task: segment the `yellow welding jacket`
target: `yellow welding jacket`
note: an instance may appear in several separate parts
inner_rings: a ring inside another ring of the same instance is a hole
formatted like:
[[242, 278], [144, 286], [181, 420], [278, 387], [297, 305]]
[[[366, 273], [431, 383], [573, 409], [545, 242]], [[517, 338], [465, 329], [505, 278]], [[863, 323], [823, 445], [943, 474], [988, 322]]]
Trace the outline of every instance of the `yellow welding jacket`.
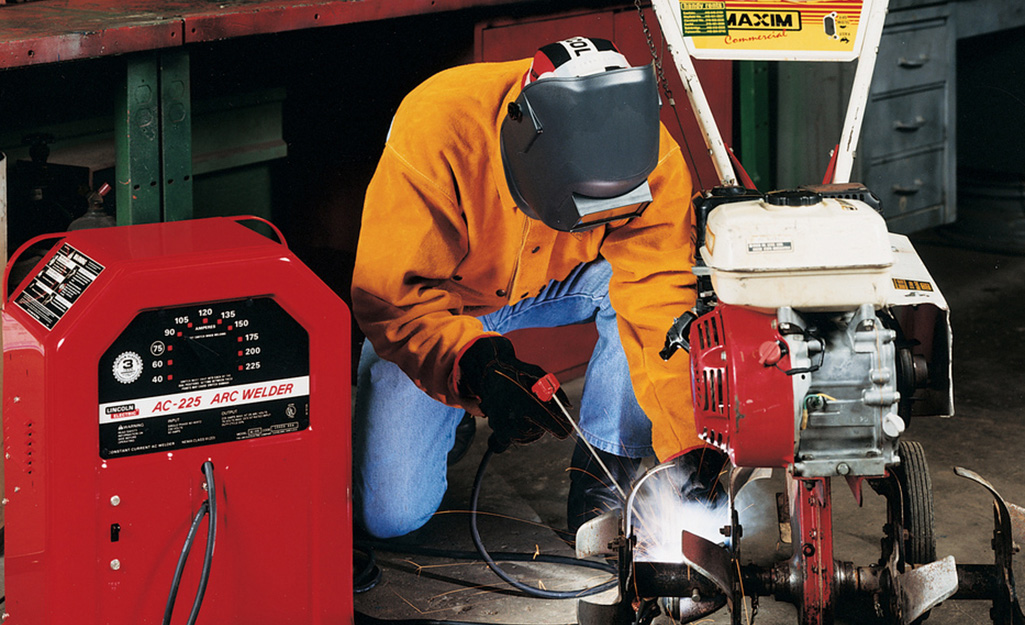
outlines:
[[[443, 70], [413, 90], [399, 106], [375, 174], [366, 192], [352, 286], [352, 310], [360, 327], [381, 357], [394, 362], [421, 388], [436, 400], [480, 414], [476, 399], [459, 396], [456, 363], [461, 350], [485, 333], [479, 317], [536, 295], [552, 281], [563, 281], [575, 267], [603, 256], [613, 269], [609, 289], [636, 397], [653, 424], [652, 439], [656, 454], [663, 459], [702, 443], [694, 432], [687, 354], [679, 352], [667, 363], [658, 356], [672, 321], [695, 303], [690, 176], [679, 147], [664, 128], [659, 126], [656, 165], [647, 178], [652, 199], [640, 217], [602, 224], [581, 232], [567, 232], [528, 216], [517, 204], [508, 186], [500, 150], [500, 134], [510, 106], [520, 95], [530, 59], [503, 63], [479, 63]], [[623, 75], [646, 81], [638, 72]]]

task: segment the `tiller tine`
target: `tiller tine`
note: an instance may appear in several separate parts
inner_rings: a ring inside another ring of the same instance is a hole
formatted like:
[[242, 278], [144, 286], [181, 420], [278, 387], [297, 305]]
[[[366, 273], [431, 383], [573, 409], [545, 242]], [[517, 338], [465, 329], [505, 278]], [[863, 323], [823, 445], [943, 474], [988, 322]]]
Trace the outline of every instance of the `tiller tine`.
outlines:
[[908, 570], [898, 576], [898, 585], [900, 592], [902, 625], [908, 625], [939, 604], [954, 595], [958, 589], [958, 579], [957, 568], [953, 555], [946, 558]]
[[740, 572], [735, 569], [731, 553], [724, 547], [699, 536], [688, 531], [683, 531], [683, 552], [684, 562], [714, 584], [727, 599], [730, 610], [734, 609], [735, 590], [738, 586], [735, 576]]
[[576, 558], [581, 559], [593, 556], [613, 555], [617, 553], [617, 540], [621, 535], [622, 518], [621, 511], [617, 509], [605, 513], [586, 522], [578, 528], [575, 540]]
[[1019, 546], [1025, 545], [1025, 509], [1019, 506], [1007, 503], [990, 483], [975, 472], [962, 467], [954, 467], [954, 473], [979, 484], [988, 490], [994, 499], [994, 526], [993, 544], [998, 574], [999, 588], [1002, 596], [995, 598], [992, 614], [994, 622], [1018, 625], [1025, 625], [1025, 618], [1017, 594], [1012, 565], [1012, 559]]
[[735, 467], [730, 473], [730, 496], [735, 499], [737, 495], [748, 483], [763, 479], [768, 479], [772, 477], [772, 468], [767, 468]]
[[592, 602], [586, 599], [580, 599], [577, 603], [577, 623], [584, 625], [621, 625], [634, 622], [635, 618], [633, 607], [620, 596], [611, 603], [602, 603]]
[[1025, 508], [1005, 501], [1011, 525], [1011, 535], [1015, 545], [1020, 549], [1025, 547]]

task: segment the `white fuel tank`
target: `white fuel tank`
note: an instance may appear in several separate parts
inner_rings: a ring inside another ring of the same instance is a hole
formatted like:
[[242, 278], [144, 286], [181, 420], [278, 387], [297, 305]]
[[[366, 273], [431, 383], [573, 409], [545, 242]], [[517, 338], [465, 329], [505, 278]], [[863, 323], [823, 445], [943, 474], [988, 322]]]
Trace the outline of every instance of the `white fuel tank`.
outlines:
[[785, 306], [805, 310], [844, 310], [867, 303], [883, 307], [891, 290], [891, 269], [894, 259], [884, 218], [870, 206], [860, 200], [827, 198], [808, 190], [770, 192], [764, 199], [722, 204], [714, 209], [707, 219], [705, 244], [699, 252], [710, 270], [713, 285], [720, 302], [769, 309]]

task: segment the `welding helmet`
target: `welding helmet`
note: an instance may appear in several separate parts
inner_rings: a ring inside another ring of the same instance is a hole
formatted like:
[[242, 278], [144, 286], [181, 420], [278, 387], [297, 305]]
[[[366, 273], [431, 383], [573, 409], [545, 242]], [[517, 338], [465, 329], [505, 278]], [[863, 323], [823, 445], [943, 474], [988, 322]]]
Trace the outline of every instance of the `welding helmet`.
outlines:
[[510, 104], [500, 131], [500, 146], [506, 181], [518, 208], [531, 218], [538, 219], [555, 230], [577, 232], [610, 222], [639, 216], [652, 198], [646, 178], [656, 167], [659, 151], [659, 100], [653, 67], [630, 67], [625, 58], [606, 40], [578, 37], [542, 47], [535, 56], [519, 96]]

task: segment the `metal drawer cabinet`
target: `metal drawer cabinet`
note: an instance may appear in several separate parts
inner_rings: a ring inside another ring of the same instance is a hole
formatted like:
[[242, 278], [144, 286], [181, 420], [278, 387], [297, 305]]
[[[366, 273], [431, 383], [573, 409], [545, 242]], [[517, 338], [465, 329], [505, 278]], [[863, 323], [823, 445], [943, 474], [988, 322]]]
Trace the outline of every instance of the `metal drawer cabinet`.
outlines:
[[880, 198], [884, 214], [887, 218], [891, 231], [909, 232], [937, 224], [947, 202], [947, 194], [952, 182], [949, 178], [947, 163], [951, 154], [941, 146], [909, 154], [905, 153], [876, 161], [869, 167], [868, 176], [870, 187]]
[[861, 178], [882, 200], [883, 212], [892, 230], [905, 233], [953, 221], [955, 214], [955, 186], [953, 148], [954, 127], [955, 49], [954, 30], [947, 5], [891, 11], [887, 18], [865, 116], [859, 153]]
[[[880, 44], [879, 55], [873, 81], [873, 90], [883, 92], [916, 87], [945, 81], [952, 65], [949, 44], [951, 32], [945, 17], [932, 20], [896, 24], [885, 29]], [[896, 18], [901, 14], [890, 14]]]
[[863, 156], [873, 160], [892, 154], [943, 143], [948, 137], [947, 130], [947, 84], [907, 93], [887, 94], [872, 99], [866, 114], [864, 151]]

